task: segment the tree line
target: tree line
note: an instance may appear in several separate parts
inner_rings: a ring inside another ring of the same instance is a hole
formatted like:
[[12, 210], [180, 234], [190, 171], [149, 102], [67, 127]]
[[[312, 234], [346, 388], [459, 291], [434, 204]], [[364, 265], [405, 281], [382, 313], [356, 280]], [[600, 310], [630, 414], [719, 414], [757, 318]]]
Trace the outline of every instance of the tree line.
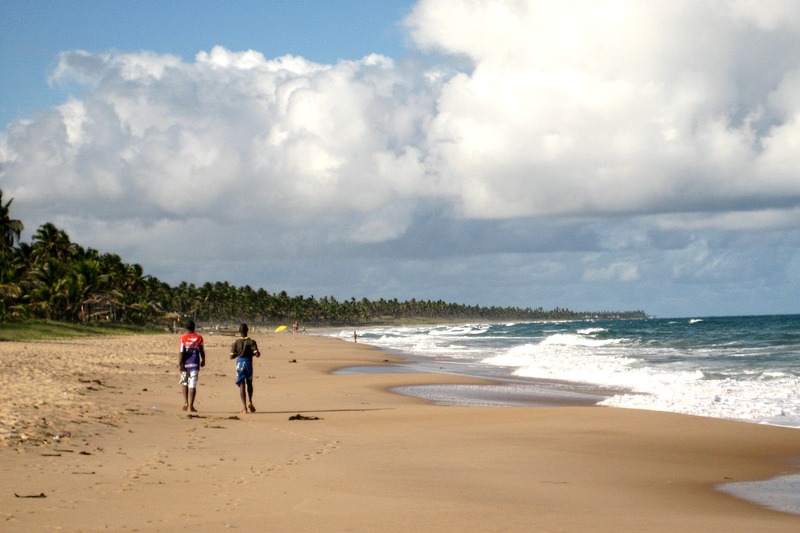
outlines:
[[112, 321], [125, 323], [169, 325], [189, 317], [199, 322], [271, 324], [295, 321], [310, 325], [364, 324], [395, 321], [405, 319], [514, 321], [533, 320], [556, 320], [590, 318], [645, 318], [644, 311], [586, 313], [562, 308], [551, 309], [465, 305], [438, 300], [356, 299], [339, 300], [332, 296], [291, 296], [284, 291], [271, 293], [262, 288], [255, 289], [247, 285], [238, 287], [226, 282], [208, 282], [200, 286], [184, 282], [174, 287], [144, 273], [141, 265], [125, 263], [117, 254], [105, 253], [73, 243], [66, 232], [47, 222], [33, 232], [31, 244], [19, 241], [24, 227], [22, 221], [11, 218], [10, 209], [13, 199], [4, 202], [0, 189], [0, 233], [2, 240], [0, 263], [0, 322], [25, 319], [45, 319], [73, 322]]

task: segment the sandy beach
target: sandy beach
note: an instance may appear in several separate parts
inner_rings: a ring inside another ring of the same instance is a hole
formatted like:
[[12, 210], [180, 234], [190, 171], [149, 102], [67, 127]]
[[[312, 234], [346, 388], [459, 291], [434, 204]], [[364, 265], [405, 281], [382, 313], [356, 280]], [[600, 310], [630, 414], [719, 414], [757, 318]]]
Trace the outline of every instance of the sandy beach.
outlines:
[[595, 407], [444, 407], [388, 391], [392, 386], [468, 382], [456, 376], [416, 373], [330, 374], [342, 366], [385, 365], [393, 357], [364, 345], [314, 335], [254, 334], [264, 355], [255, 361], [255, 413], [241, 415], [234, 369], [228, 355], [233, 337], [201, 331], [207, 343], [207, 365], [201, 372], [195, 414], [184, 413], [176, 366], [179, 334], [0, 344], [0, 530], [9, 532], [50, 531], [369, 531], [703, 531], [707, 532], [800, 531], [800, 516], [773, 511], [714, 490], [719, 483], [762, 479], [800, 471], [800, 431], [792, 429], [665, 413]]

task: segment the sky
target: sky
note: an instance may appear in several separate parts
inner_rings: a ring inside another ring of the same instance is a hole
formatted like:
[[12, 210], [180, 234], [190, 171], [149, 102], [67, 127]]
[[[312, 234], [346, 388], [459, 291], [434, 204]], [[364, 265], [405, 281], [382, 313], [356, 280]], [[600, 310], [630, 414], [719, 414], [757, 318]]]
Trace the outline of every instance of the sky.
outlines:
[[484, 306], [561, 307], [584, 311], [637, 310], [664, 317], [800, 313], [800, 3], [790, 0], [677, 0], [668, 2], [551, 0], [119, 1], [36, 2], [7, 0], [0, 5], [0, 185], [4, 201], [13, 198], [11, 216], [24, 222], [26, 243], [40, 225], [51, 221], [80, 245], [116, 254], [170, 285], [223, 281], [292, 295], [437, 300]]

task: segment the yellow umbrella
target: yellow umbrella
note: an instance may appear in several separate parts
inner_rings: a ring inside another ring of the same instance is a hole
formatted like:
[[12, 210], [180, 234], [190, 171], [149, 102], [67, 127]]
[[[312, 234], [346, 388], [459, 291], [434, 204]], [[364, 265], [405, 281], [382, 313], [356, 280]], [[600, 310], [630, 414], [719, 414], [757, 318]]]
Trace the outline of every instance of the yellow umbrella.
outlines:
[[283, 331], [289, 327], [285, 325], [280, 325], [282, 326], [277, 327], [275, 331], [277, 333]]

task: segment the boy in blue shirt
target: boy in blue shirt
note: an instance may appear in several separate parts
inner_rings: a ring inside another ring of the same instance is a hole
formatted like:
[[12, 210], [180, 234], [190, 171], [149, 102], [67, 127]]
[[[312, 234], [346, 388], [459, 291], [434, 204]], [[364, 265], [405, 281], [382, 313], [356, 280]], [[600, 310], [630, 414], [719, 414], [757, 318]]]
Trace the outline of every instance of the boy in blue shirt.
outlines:
[[260, 353], [256, 341], [248, 337], [248, 326], [244, 323], [239, 326], [239, 333], [240, 337], [234, 342], [231, 348], [230, 359], [236, 359], [236, 366], [237, 378], [236, 383], [240, 389], [240, 396], [243, 406], [241, 413], [255, 412], [256, 410], [252, 402], [253, 392], [253, 374], [252, 357], [260, 357]]

